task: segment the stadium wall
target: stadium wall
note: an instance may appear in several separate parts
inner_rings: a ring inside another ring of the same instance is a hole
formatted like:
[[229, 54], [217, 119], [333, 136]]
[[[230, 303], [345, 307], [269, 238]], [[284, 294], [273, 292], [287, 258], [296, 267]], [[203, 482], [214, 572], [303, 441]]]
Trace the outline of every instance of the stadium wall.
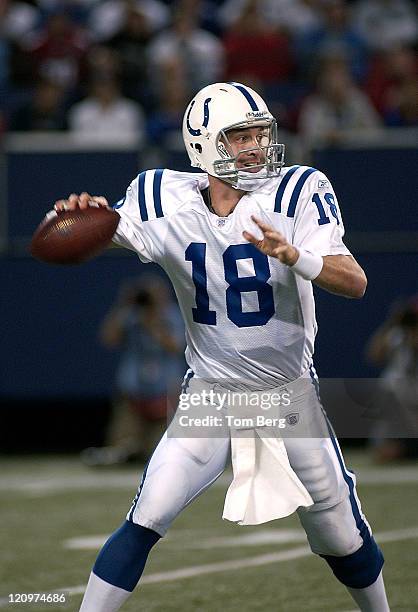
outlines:
[[[117, 354], [103, 349], [98, 340], [98, 325], [113, 301], [122, 280], [137, 276], [147, 269], [134, 254], [115, 249], [82, 266], [70, 267], [47, 266], [31, 259], [27, 251], [30, 235], [54, 200], [74, 191], [83, 190], [106, 195], [112, 203], [122, 196], [127, 185], [141, 169], [163, 165], [177, 170], [188, 167], [184, 154], [177, 152], [144, 156], [133, 150], [80, 150], [66, 146], [29, 146], [22, 141], [12, 141], [3, 154], [1, 175], [3, 202], [0, 229], [3, 252], [0, 262], [2, 341], [0, 369], [0, 397], [4, 427], [3, 432], [11, 431], [22, 417], [40, 429], [55, 419], [62, 424], [61, 447], [83, 446], [87, 440], [99, 443], [108, 413]], [[407, 296], [417, 292], [418, 220], [416, 206], [418, 153], [414, 148], [397, 146], [351, 147], [313, 152], [310, 162], [327, 173], [338, 194], [347, 230], [347, 243], [368, 274], [370, 284], [362, 301], [344, 300], [316, 290], [319, 333], [315, 358], [319, 375], [326, 377], [374, 377], [377, 373], [364, 359], [364, 346], [372, 332], [385, 317], [390, 304], [400, 296]], [[17, 445], [9, 435], [0, 438], [0, 446], [12, 449]], [[41, 448], [51, 448], [52, 437], [44, 436]], [[95, 429], [88, 425], [94, 415]]]

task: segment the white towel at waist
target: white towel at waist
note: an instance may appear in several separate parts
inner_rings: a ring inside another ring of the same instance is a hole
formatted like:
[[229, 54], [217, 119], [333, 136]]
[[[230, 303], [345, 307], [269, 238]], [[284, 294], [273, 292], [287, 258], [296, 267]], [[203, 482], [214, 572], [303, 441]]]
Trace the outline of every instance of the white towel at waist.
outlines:
[[[299, 507], [309, 507], [314, 503], [309, 493], [290, 465], [285, 446], [280, 434], [280, 428], [274, 427], [231, 428], [231, 450], [233, 473], [233, 480], [227, 492], [224, 505], [223, 518], [241, 525], [254, 525], [289, 516]], [[248, 416], [252, 411], [248, 407], [240, 415]]]
[[234, 477], [226, 495], [223, 514], [223, 518], [241, 525], [254, 525], [289, 516], [300, 506], [307, 507], [313, 504], [312, 498], [290, 465], [283, 440], [279, 438], [265, 437], [260, 437], [256, 429], [252, 429], [253, 436], [248, 436], [249, 430], [234, 430], [231, 434], [231, 444], [232, 464]]

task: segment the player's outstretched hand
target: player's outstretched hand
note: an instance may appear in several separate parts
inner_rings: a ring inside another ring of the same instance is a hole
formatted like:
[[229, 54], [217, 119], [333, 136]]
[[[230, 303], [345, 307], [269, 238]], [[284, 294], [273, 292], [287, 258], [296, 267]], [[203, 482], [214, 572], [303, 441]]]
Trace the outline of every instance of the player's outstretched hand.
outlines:
[[260, 251], [266, 255], [277, 258], [283, 263], [290, 266], [294, 265], [298, 258], [299, 254], [296, 248], [287, 242], [286, 238], [279, 232], [269, 225], [261, 221], [253, 215], [251, 218], [255, 224], [259, 227], [263, 234], [263, 239], [257, 239], [254, 235], [247, 231], [243, 231], [243, 237], [251, 243], [255, 245]]
[[102, 196], [92, 196], [86, 192], [79, 194], [72, 194], [66, 199], [61, 199], [55, 202], [54, 208], [57, 212], [61, 211], [65, 211], [74, 210], [78, 208], [82, 209], [86, 209], [90, 206], [108, 208], [110, 208], [108, 202], [106, 198]]

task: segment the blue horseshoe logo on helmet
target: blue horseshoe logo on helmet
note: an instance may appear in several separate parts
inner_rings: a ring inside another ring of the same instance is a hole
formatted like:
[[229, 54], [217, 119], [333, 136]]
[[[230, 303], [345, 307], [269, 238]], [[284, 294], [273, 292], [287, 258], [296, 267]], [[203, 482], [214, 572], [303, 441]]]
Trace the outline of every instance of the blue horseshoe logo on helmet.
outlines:
[[[200, 129], [194, 129], [190, 124], [189, 119], [191, 111], [195, 103], [195, 100], [193, 100], [190, 105], [186, 118], [186, 122], [187, 128], [189, 132], [192, 136], [200, 136], [202, 133]], [[209, 120], [209, 104], [212, 98], [207, 98], [204, 102], [204, 116], [202, 126], [206, 128], [208, 124]]]

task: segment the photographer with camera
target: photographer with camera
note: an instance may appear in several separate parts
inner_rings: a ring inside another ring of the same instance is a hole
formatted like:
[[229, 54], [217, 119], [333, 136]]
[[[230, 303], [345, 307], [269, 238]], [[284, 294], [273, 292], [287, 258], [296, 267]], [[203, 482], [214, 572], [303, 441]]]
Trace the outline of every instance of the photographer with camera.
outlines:
[[374, 444], [376, 461], [383, 462], [405, 458], [418, 458], [418, 294], [408, 299], [397, 303], [392, 307], [392, 311], [387, 319], [377, 330], [372, 337], [367, 348], [367, 357], [373, 365], [384, 367], [381, 376], [382, 409], [384, 417], [375, 432]]
[[100, 330], [101, 342], [109, 349], [119, 348], [121, 353], [115, 376], [115, 388], [116, 394], [105, 446], [101, 448], [91, 448], [84, 450], [81, 458], [90, 465], [107, 465], [125, 463], [135, 459], [143, 460], [153, 448], [165, 429], [171, 397], [176, 405], [184, 364], [182, 356], [184, 348], [184, 328], [178, 308], [172, 299], [168, 285], [159, 275], [146, 273], [138, 279], [122, 285], [117, 302], [106, 315]]

